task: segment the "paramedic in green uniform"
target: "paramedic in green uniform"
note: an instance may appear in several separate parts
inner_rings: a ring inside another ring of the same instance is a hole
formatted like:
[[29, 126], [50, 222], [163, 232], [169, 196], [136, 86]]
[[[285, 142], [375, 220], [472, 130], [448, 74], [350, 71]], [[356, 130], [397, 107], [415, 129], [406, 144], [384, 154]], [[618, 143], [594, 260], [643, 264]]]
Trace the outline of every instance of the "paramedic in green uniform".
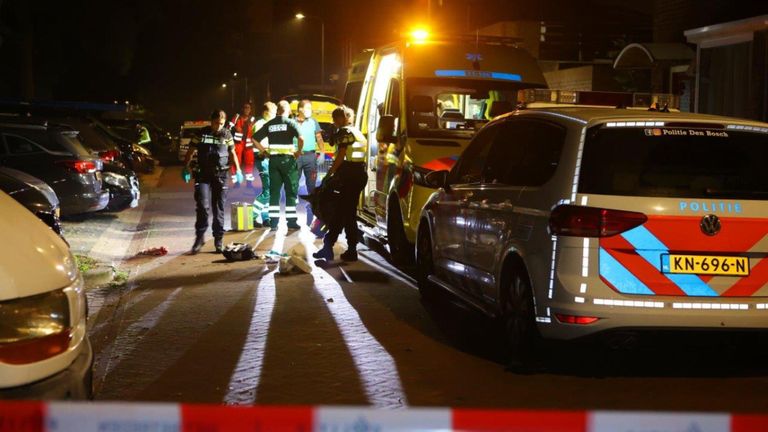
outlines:
[[[308, 195], [312, 194], [316, 187], [318, 168], [318, 159], [323, 155], [324, 149], [324, 145], [321, 127], [317, 120], [312, 117], [312, 107], [311, 103], [308, 99], [304, 99], [299, 103], [297, 120], [300, 133], [304, 140], [303, 150], [298, 158], [299, 178], [303, 173]], [[307, 225], [311, 226], [313, 218], [313, 213], [310, 205], [306, 204]]]
[[[261, 225], [265, 227], [271, 226], [269, 214], [270, 192], [269, 161], [268, 155], [269, 139], [265, 138], [259, 143], [263, 150], [259, 152], [259, 146], [256, 146], [255, 162], [255, 166], [259, 174], [262, 187], [260, 194], [254, 199], [254, 220], [258, 214], [261, 216]], [[277, 106], [273, 102], [269, 101], [263, 104], [262, 117], [254, 123], [252, 136], [268, 122], [276, 117]]]
[[[297, 159], [302, 153], [304, 141], [294, 120], [289, 118], [291, 111], [289, 103], [285, 101], [279, 101], [277, 109], [277, 116], [263, 125], [253, 136], [254, 143], [261, 153], [269, 152], [270, 201], [269, 212], [270, 225], [273, 230], [277, 229], [280, 218], [280, 204], [281, 190], [285, 188], [286, 202], [285, 215], [289, 229], [298, 229], [296, 205], [298, 196], [298, 170]], [[259, 142], [265, 138], [269, 139], [269, 150], [265, 149]], [[297, 138], [297, 146], [293, 142], [293, 138]]]

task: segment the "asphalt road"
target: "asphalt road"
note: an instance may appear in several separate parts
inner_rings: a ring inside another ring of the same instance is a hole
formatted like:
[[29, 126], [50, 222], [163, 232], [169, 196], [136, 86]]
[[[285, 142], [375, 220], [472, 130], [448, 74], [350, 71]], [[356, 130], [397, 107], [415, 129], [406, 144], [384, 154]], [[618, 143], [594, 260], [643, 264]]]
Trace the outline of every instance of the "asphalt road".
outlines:
[[[131, 272], [126, 286], [90, 289], [90, 335], [96, 354], [94, 381], [97, 399], [248, 404], [315, 404], [336, 405], [494, 407], [556, 409], [616, 409], [726, 411], [768, 411], [768, 357], [765, 344], [729, 335], [719, 338], [676, 335], [628, 349], [609, 349], [589, 343], [548, 348], [541, 370], [525, 373], [508, 369], [495, 325], [445, 298], [433, 304], [423, 304], [411, 278], [388, 264], [385, 251], [366, 249], [358, 263], [313, 267], [311, 274], [279, 275], [275, 265], [260, 261], [228, 263], [212, 251], [212, 240], [198, 256], [185, 255], [193, 240], [194, 206], [191, 186], [180, 182], [178, 168], [167, 168], [162, 174], [146, 179], [140, 207], [117, 214], [65, 222], [65, 230], [76, 251], [114, 261]], [[308, 254], [320, 244], [305, 228], [297, 232], [256, 230], [248, 238], [263, 254], [270, 250]], [[164, 245], [171, 252], [165, 257], [135, 257], [138, 250]], [[244, 188], [230, 192], [230, 201], [251, 201], [255, 192]], [[247, 233], [231, 233], [224, 240], [243, 240]]]

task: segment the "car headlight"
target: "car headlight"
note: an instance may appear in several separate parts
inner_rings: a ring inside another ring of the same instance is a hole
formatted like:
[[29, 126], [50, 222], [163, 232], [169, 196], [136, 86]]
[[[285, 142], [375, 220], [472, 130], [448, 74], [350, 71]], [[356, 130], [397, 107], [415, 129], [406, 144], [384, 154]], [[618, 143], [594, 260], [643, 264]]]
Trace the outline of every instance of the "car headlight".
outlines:
[[68, 348], [71, 336], [71, 325], [69, 297], [64, 290], [57, 290], [42, 294], [0, 302], [0, 362], [11, 364], [20, 364], [31, 363], [55, 356]]
[[119, 174], [108, 172], [103, 172], [103, 181], [111, 185], [127, 189], [131, 188], [127, 177]]

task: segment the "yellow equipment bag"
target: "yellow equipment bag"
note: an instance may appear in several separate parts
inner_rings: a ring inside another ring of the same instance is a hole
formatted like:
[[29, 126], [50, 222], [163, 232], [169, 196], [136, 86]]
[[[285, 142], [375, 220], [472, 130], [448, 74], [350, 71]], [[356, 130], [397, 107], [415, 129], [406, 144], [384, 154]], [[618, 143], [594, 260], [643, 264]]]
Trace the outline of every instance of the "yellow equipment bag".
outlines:
[[242, 202], [233, 202], [231, 205], [231, 222], [233, 231], [250, 231], [254, 229], [253, 220], [253, 204]]

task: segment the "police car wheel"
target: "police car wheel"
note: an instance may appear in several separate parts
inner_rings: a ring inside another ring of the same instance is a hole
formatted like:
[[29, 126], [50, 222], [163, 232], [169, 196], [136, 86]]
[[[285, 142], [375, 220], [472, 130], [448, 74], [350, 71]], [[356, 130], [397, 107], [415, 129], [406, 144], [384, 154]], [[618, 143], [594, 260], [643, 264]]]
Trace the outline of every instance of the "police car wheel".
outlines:
[[417, 283], [421, 296], [426, 299], [434, 297], [437, 293], [437, 287], [427, 278], [434, 273], [434, 267], [431, 237], [426, 220], [420, 223], [419, 233], [417, 238], [418, 252], [416, 259], [416, 269]]
[[503, 283], [504, 295], [502, 306], [502, 322], [509, 353], [513, 360], [524, 362], [531, 358], [538, 341], [538, 333], [535, 322], [535, 314], [532, 289], [527, 274], [519, 269], [515, 269]]

